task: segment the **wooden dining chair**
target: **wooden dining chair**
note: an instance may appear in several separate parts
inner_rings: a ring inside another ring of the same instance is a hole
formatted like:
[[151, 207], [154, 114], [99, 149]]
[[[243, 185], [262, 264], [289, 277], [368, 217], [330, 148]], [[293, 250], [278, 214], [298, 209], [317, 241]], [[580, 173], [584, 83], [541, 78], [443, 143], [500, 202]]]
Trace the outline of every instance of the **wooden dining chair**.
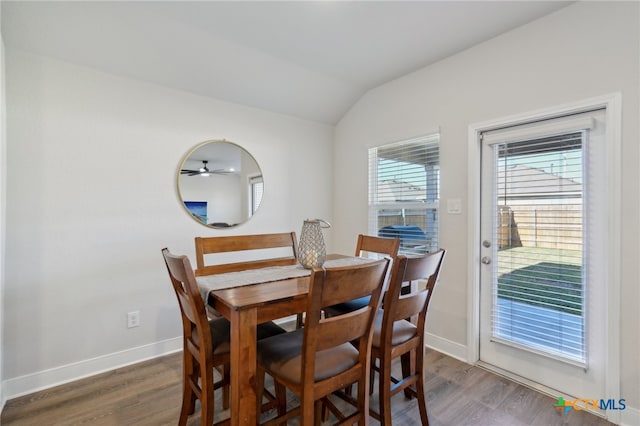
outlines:
[[[358, 238], [355, 252], [355, 256], [360, 257], [366, 257], [372, 255], [378, 255], [387, 256], [391, 259], [393, 264], [397, 256], [400, 245], [400, 239], [394, 238], [387, 238], [371, 236], [360, 234]], [[360, 298], [348, 301], [325, 308], [325, 315], [330, 316], [338, 315], [365, 307], [369, 302], [369, 297], [365, 296]]]
[[[391, 426], [391, 397], [404, 389], [406, 397], [416, 397], [423, 426], [428, 424], [424, 386], [424, 350], [425, 346], [424, 333], [428, 307], [439, 276], [446, 251], [442, 249], [432, 254], [409, 258], [401, 255], [393, 267], [389, 287], [384, 296], [384, 307], [379, 310], [375, 320], [371, 356], [371, 384], [373, 388], [375, 370], [379, 373], [379, 413], [371, 411], [371, 415], [384, 425]], [[392, 360], [401, 357], [402, 379], [398, 380], [391, 375]], [[427, 280], [424, 290], [415, 285], [416, 290], [408, 294], [402, 294], [406, 283], [412, 283], [420, 280]], [[414, 324], [407, 319], [417, 316], [417, 323]], [[414, 365], [410, 362], [413, 354], [415, 361]]]
[[[370, 347], [373, 321], [379, 305], [389, 260], [383, 259], [375, 261], [337, 268], [314, 268], [310, 279], [304, 327], [292, 332], [259, 341], [257, 348], [257, 370], [256, 391], [260, 402], [260, 394], [264, 388], [265, 372], [274, 378], [278, 411], [278, 416], [264, 423], [264, 425], [284, 424], [290, 418], [300, 415], [302, 425], [307, 426], [320, 421], [321, 413], [320, 408], [323, 402], [340, 420], [342, 424], [369, 424], [369, 377]], [[331, 393], [353, 383], [358, 383], [357, 411], [345, 417], [328, 398]], [[365, 296], [370, 295], [369, 305], [355, 311], [329, 318], [321, 315], [323, 307]], [[286, 391], [287, 387], [300, 397], [300, 406], [286, 412]], [[359, 341], [357, 347], [352, 345], [351, 341]]]
[[[180, 426], [186, 425], [188, 417], [195, 412], [195, 403], [198, 398], [201, 404], [201, 425], [210, 426], [214, 424], [214, 390], [223, 387], [225, 391], [223, 396], [224, 406], [228, 407], [229, 396], [228, 389], [229, 384], [230, 346], [230, 323], [224, 318], [210, 320], [207, 316], [203, 300], [198, 288], [193, 270], [188, 257], [173, 255], [165, 248], [161, 250], [179, 305], [182, 319], [183, 331], [183, 398], [179, 421]], [[257, 333], [259, 339], [285, 333], [285, 330], [273, 323], [269, 322], [258, 326]], [[214, 381], [214, 369], [218, 370], [221, 376], [220, 380]]]

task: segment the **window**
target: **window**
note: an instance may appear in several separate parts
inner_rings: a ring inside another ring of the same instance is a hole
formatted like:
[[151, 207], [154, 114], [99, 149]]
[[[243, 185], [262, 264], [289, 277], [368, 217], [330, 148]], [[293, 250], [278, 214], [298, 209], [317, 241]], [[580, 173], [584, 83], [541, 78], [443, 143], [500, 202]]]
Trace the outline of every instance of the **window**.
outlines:
[[250, 178], [249, 180], [250, 188], [251, 208], [250, 215], [253, 215], [257, 210], [261, 203], [263, 195], [264, 189], [264, 183], [262, 175], [258, 175]]
[[438, 238], [440, 170], [439, 159], [439, 133], [369, 149], [369, 234], [384, 237], [396, 237], [401, 239], [400, 253], [405, 255], [429, 253], [437, 250], [439, 246]]

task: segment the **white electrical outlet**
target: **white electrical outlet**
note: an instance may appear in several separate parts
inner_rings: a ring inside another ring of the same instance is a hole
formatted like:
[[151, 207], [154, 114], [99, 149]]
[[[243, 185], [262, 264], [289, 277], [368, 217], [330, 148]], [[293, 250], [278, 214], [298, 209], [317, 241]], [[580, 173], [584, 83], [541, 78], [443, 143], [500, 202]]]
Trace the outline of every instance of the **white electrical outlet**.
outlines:
[[134, 312], [129, 312], [127, 315], [127, 326], [128, 328], [132, 328], [140, 326], [140, 311], [132, 311]]

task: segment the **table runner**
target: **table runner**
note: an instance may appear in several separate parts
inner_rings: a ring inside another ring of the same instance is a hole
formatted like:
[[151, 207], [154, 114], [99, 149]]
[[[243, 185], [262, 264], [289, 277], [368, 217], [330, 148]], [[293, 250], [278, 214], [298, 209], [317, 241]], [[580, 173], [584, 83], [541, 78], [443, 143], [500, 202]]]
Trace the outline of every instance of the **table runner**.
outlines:
[[[295, 265], [277, 266], [234, 272], [196, 277], [199, 289], [202, 297], [206, 305], [208, 296], [211, 291], [262, 283], [270, 282], [293, 278], [309, 276], [312, 270], [303, 268], [299, 263]], [[371, 258], [351, 257], [340, 258], [328, 260], [322, 265], [326, 268], [330, 268], [347, 266], [375, 261], [376, 259]]]

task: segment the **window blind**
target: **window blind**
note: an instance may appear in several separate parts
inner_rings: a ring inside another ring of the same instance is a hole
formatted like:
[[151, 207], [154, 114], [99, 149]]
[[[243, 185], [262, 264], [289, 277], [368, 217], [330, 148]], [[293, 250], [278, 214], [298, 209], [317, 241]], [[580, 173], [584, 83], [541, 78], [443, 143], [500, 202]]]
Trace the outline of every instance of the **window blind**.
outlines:
[[400, 238], [401, 242], [400, 253], [409, 255], [428, 253], [438, 249], [438, 211], [440, 180], [439, 133], [369, 149], [369, 234], [383, 237]]
[[497, 260], [494, 264], [497, 281], [494, 291], [493, 340], [525, 348], [580, 365], [586, 364], [585, 339], [585, 325], [584, 214], [584, 152], [585, 130], [534, 139], [493, 143], [495, 169], [495, 240], [498, 244]]
[[251, 191], [251, 214], [255, 213], [261, 203], [264, 191], [264, 183], [263, 178], [260, 174], [260, 176], [255, 176], [250, 178], [249, 180]]

